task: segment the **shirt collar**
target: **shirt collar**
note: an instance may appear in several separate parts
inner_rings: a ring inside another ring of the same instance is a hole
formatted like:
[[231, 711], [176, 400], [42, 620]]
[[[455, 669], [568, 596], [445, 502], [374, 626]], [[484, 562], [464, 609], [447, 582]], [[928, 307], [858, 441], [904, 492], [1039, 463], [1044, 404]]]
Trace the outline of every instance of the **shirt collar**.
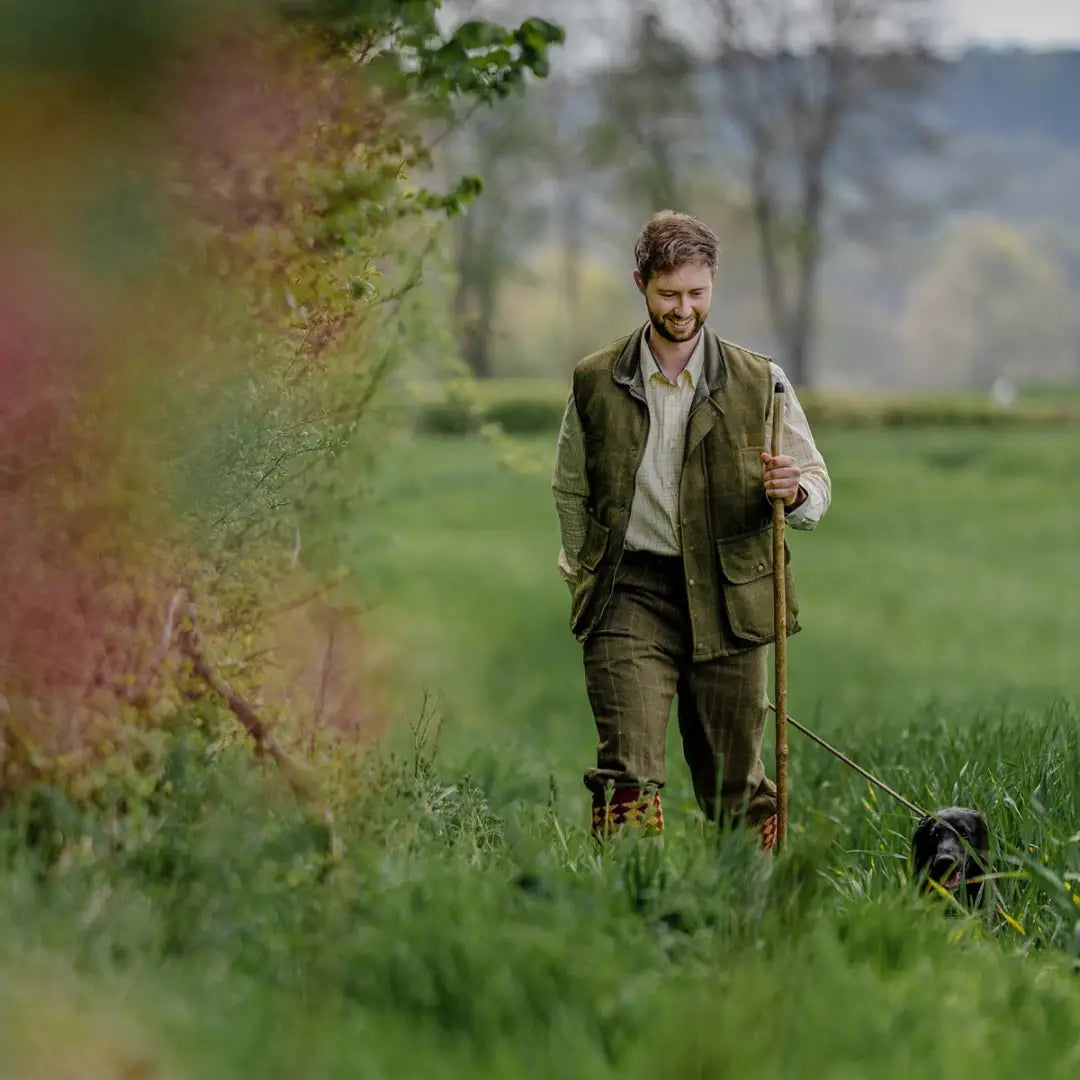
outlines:
[[[699, 333], [697, 342], [690, 358], [679, 377], [679, 383], [688, 380], [691, 389], [696, 389], [700, 383], [704, 364], [704, 350], [705, 330], [703, 326]], [[669, 385], [674, 385], [669, 382], [659, 367], [647, 340], [652, 333], [651, 324], [647, 324], [641, 336], [640, 353], [640, 364], [643, 379], [647, 381], [655, 375]]]

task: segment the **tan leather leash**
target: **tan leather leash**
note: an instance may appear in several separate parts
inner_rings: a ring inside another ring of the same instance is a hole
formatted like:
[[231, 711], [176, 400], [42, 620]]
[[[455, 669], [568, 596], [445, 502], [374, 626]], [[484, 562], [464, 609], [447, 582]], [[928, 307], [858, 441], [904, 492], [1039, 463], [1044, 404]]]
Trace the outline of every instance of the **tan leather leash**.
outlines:
[[[789, 715], [785, 717], [786, 724], [790, 724], [809, 738], [898, 802], [911, 812], [921, 817], [933, 816], [927, 811], [904, 797], [875, 776], [792, 717]], [[768, 708], [776, 712], [778, 708], [772, 703], [768, 703]]]

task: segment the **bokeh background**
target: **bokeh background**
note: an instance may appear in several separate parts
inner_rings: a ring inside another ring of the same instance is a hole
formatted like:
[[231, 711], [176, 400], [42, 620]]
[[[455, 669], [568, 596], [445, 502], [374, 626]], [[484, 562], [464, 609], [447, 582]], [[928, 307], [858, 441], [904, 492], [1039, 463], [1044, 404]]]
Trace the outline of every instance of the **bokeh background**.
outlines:
[[[453, 230], [460, 340], [473, 370], [503, 376], [561, 374], [605, 332], [636, 319], [635, 297], [626, 287], [626, 269], [638, 223], [659, 207], [685, 208], [715, 225], [724, 249], [713, 324], [725, 335], [783, 359], [802, 385], [827, 388], [990, 388], [998, 378], [1026, 384], [1068, 384], [1078, 379], [1075, 309], [1077, 148], [1075, 24], [1068, 35], [1066, 4], [1038, 3], [1015, 14], [1007, 44], [977, 38], [998, 29], [991, 6], [932, 3], [750, 4], [688, 1], [668, 4], [549, 5], [572, 30], [544, 83], [512, 108], [476, 116], [454, 148], [485, 180], [487, 198]], [[473, 10], [514, 11], [513, 5], [476, 5]]]

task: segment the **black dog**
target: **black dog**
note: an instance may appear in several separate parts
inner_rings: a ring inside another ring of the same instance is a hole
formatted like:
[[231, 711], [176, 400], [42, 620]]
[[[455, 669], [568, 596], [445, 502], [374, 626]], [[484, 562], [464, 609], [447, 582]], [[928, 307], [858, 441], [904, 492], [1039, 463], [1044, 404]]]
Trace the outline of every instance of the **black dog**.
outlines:
[[987, 872], [987, 859], [989, 851], [989, 832], [986, 822], [977, 811], [961, 807], [947, 807], [921, 819], [912, 837], [912, 860], [916, 877], [920, 880], [932, 880], [971, 906], [983, 904], [985, 890], [982, 878]]

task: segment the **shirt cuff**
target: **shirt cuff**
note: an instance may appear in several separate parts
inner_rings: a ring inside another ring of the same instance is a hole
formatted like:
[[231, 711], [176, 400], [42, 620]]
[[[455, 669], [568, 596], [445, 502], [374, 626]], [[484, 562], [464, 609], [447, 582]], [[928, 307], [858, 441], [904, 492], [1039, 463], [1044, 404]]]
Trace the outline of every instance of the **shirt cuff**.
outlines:
[[578, 573], [579, 568], [576, 564], [571, 562], [564, 549], [560, 549], [558, 560], [558, 568], [560, 575], [571, 591], [573, 591]]
[[810, 501], [809, 494], [798, 507], [785, 513], [785, 522], [789, 524], [796, 525], [806, 520], [807, 516], [807, 505]]
[[816, 485], [804, 483], [800, 485], [806, 493], [806, 497], [800, 505], [795, 509], [785, 513], [785, 522], [794, 528], [813, 529], [817, 524], [821, 516]]

